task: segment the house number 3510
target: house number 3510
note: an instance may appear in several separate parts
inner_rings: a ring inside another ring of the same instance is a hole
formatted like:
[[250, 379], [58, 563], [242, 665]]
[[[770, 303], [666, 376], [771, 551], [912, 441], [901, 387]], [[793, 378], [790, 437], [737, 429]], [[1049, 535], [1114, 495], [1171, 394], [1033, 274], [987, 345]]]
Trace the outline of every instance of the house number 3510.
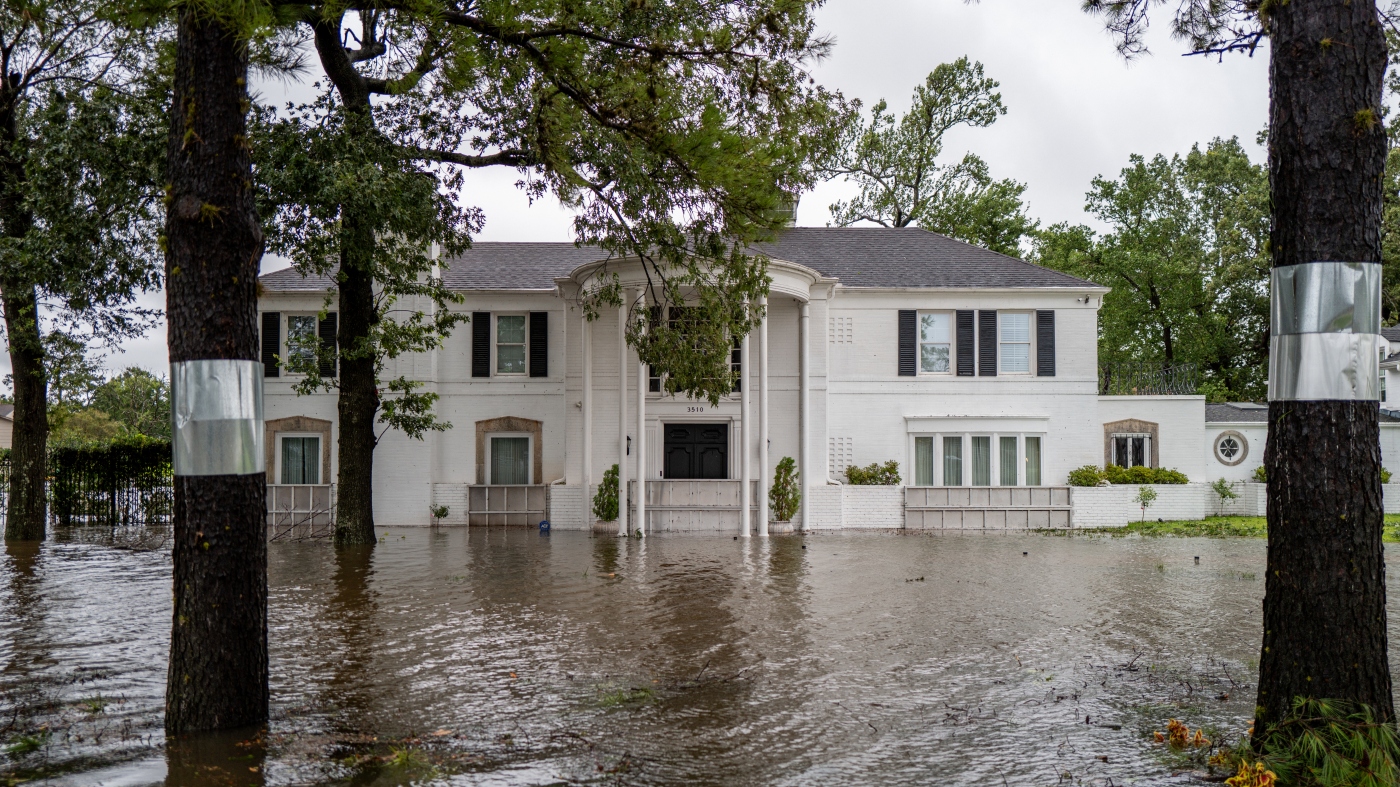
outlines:
[[705, 408], [701, 406], [690, 406], [687, 408], [687, 412], [692, 413], [701, 413], [705, 412]]

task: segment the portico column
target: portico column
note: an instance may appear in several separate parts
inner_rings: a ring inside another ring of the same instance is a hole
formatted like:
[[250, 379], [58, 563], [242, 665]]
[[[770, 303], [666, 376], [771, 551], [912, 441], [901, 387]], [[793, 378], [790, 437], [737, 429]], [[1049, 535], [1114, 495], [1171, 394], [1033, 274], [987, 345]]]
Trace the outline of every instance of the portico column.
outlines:
[[[645, 407], [649, 378], [647, 365], [639, 359], [637, 370], [638, 376], [636, 390], [637, 394], [636, 451], [637, 461], [636, 486], [638, 494], [636, 500], [636, 530], [643, 534], [648, 530], [645, 510], [646, 498], [646, 485], [648, 477], [646, 459], [646, 448]], [[638, 290], [637, 301], [639, 311], [645, 315], [645, 290]]]
[[582, 476], [584, 488], [584, 500], [585, 520], [591, 524], [591, 497], [593, 449], [593, 372], [592, 323], [585, 315], [581, 315], [582, 323], [581, 337], [582, 347], [581, 357], [582, 365], [582, 395], [581, 399], [582, 421]]
[[627, 483], [628, 473], [627, 464], [628, 458], [627, 417], [628, 389], [627, 380], [628, 358], [626, 334], [628, 306], [625, 292], [618, 313], [618, 393], [619, 413], [618, 512], [618, 536], [626, 536], [628, 532]]
[[810, 405], [809, 388], [810, 366], [809, 337], [810, 308], [808, 302], [804, 301], [801, 305], [799, 328], [800, 358], [799, 386], [800, 385], [799, 423], [800, 455], [799, 463], [800, 475], [800, 506], [801, 526], [804, 531], [810, 530], [809, 510], [810, 474]]
[[759, 327], [759, 391], [758, 480], [758, 535], [768, 536], [769, 510], [769, 489], [771, 482], [771, 471], [769, 461], [769, 419], [768, 402], [769, 392], [768, 367], [767, 300], [766, 296], [760, 296], [759, 305], [763, 312]]
[[747, 539], [751, 534], [751, 468], [752, 434], [750, 412], [750, 368], [749, 337], [746, 333], [740, 344], [740, 387], [741, 399], [740, 403], [741, 417], [740, 442], [741, 475], [740, 516], [740, 535]]

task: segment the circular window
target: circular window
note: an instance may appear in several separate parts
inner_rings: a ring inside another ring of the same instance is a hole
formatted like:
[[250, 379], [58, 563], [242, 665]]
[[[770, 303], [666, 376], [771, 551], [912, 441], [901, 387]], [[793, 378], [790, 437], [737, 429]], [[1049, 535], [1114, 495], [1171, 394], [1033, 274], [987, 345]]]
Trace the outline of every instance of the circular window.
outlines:
[[1214, 450], [1217, 460], [1223, 464], [1229, 466], [1239, 465], [1248, 455], [1249, 449], [1247, 440], [1244, 435], [1236, 431], [1227, 431], [1222, 433], [1216, 438]]

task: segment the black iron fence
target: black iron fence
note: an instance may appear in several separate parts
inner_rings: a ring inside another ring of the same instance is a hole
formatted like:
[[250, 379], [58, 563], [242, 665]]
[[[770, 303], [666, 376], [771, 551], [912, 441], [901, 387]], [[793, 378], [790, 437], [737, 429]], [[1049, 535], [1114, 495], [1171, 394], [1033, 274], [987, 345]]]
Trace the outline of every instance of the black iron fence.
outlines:
[[1197, 393], [1199, 386], [1198, 367], [1193, 364], [1180, 364], [1169, 366], [1150, 363], [1135, 363], [1131, 364], [1103, 364], [1100, 369], [1099, 395], [1191, 395]]
[[[139, 440], [76, 448], [59, 448], [51, 450], [48, 460], [47, 500], [50, 523], [60, 526], [85, 525], [135, 526], [170, 524], [173, 507], [173, 481], [170, 443], [166, 441]], [[11, 461], [6, 450], [0, 457], [0, 528], [7, 514]]]

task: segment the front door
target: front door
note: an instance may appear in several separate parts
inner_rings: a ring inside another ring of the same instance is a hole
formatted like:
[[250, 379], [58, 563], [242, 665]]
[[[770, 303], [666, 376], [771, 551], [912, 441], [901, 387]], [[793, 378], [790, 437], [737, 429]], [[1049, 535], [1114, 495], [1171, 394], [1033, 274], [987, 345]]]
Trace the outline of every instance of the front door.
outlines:
[[664, 436], [664, 478], [669, 479], [727, 479], [728, 424], [666, 424]]

